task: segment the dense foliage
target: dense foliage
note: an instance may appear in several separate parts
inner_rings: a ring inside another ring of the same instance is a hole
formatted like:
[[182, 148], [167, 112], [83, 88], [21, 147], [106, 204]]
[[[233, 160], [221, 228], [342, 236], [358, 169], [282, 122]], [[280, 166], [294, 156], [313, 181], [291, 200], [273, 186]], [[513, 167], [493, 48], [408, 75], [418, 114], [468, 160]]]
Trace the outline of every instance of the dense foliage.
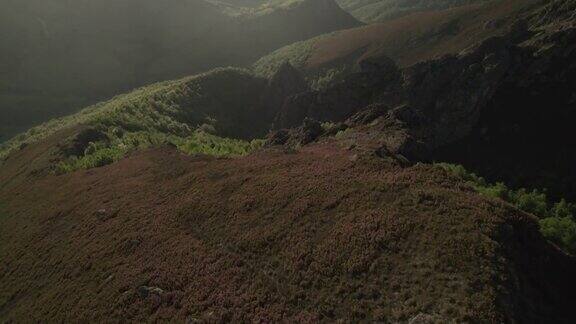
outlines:
[[464, 166], [445, 163], [436, 163], [437, 166], [463, 179], [473, 186], [480, 193], [487, 196], [503, 199], [521, 210], [538, 216], [542, 234], [548, 239], [556, 243], [570, 253], [576, 253], [576, 205], [569, 203], [564, 200], [556, 203], [550, 203], [545, 193], [538, 190], [528, 190], [523, 188], [515, 190], [507, 187], [504, 183], [489, 183], [483, 178], [465, 169]]

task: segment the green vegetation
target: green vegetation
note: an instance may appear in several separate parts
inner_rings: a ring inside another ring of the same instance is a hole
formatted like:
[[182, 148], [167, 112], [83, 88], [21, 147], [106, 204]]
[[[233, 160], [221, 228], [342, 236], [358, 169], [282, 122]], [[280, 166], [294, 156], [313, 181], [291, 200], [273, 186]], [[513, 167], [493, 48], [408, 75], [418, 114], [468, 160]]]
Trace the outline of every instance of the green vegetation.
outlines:
[[[229, 65], [242, 66], [252, 64], [263, 55], [286, 45], [328, 32], [358, 25], [357, 21], [340, 9], [327, 12], [313, 11], [317, 0], [300, 4], [301, 0], [163, 0], [101, 0], [97, 1], [27, 0], [25, 4], [17, 0], [2, 1], [0, 13], [0, 29], [2, 33], [0, 50], [0, 141], [8, 140], [18, 132], [56, 117], [78, 112], [81, 108], [134, 87], [194, 74]], [[230, 12], [243, 17], [229, 17]]]
[[[90, 129], [100, 134], [97, 140], [90, 139], [85, 143], [81, 143], [80, 152], [65, 155], [55, 167], [55, 172], [62, 173], [102, 166], [117, 161], [132, 151], [168, 143], [172, 143], [183, 151], [191, 154], [200, 153], [221, 156], [233, 156], [244, 155], [258, 146], [258, 142], [239, 140], [262, 137], [269, 127], [261, 116], [263, 108], [261, 96], [267, 80], [254, 76], [244, 69], [226, 68], [195, 76], [173, 81], [159, 83], [144, 87], [88, 108], [74, 115], [54, 120], [34, 128], [10, 141], [0, 145], [0, 160], [24, 145], [36, 142], [66, 128], [75, 127], [82, 127]], [[66, 141], [72, 143], [78, 139], [70, 138]]]
[[191, 136], [178, 145], [179, 149], [188, 154], [203, 154], [221, 157], [225, 157], [244, 156], [262, 147], [265, 141], [260, 139], [249, 141], [240, 140], [227, 138], [223, 138], [200, 131]]
[[82, 169], [88, 169], [105, 166], [121, 159], [130, 152], [156, 146], [170, 144], [175, 146], [184, 153], [191, 155], [198, 154], [202, 154], [220, 157], [234, 157], [246, 155], [253, 151], [262, 147], [264, 140], [255, 139], [257, 140], [248, 141], [219, 137], [199, 130], [187, 137], [181, 137], [159, 133], [153, 133], [139, 132], [126, 134], [120, 138], [116, 137], [111, 142], [105, 141], [91, 142], [86, 149], [82, 156], [72, 156], [57, 164], [54, 171], [59, 174], [67, 173]]
[[256, 74], [268, 78], [275, 74], [284, 63], [288, 62], [297, 69], [302, 69], [305, 67], [314, 47], [314, 44], [321, 39], [331, 34], [328, 34], [307, 40], [295, 43], [281, 48], [263, 57], [254, 64], [253, 68]]
[[538, 216], [542, 234], [548, 239], [554, 242], [567, 251], [571, 253], [576, 253], [576, 209], [576, 205], [566, 202], [564, 199], [559, 202], [550, 204], [545, 193], [537, 190], [530, 191], [523, 188], [516, 190], [511, 189], [501, 182], [493, 184], [489, 183], [483, 178], [466, 170], [463, 166], [445, 163], [437, 163], [435, 165], [458, 177], [462, 178], [475, 188], [478, 192], [484, 195], [501, 199], [508, 202], [521, 210]]
[[252, 66], [255, 74], [266, 78], [270, 78], [278, 71], [281, 66], [287, 62], [291, 64], [296, 69], [304, 72], [308, 83], [314, 89], [320, 89], [325, 88], [334, 82], [340, 80], [351, 72], [352, 68], [352, 64], [338, 62], [340, 63], [326, 67], [311, 72], [306, 70], [307, 64], [309, 59], [312, 54], [317, 43], [326, 38], [333, 37], [339, 32], [333, 32], [312, 38], [308, 40], [295, 43], [281, 48], [263, 57]]
[[336, 82], [344, 79], [344, 77], [352, 72], [351, 66], [347, 65], [342, 65], [333, 68], [327, 69], [316, 76], [314, 78], [310, 78], [311, 87], [316, 90], [328, 88], [328, 87]]
[[575, 253], [576, 251], [576, 223], [572, 217], [551, 217], [540, 220], [541, 231], [545, 237], [553, 241], [560, 246], [565, 248], [568, 252]]

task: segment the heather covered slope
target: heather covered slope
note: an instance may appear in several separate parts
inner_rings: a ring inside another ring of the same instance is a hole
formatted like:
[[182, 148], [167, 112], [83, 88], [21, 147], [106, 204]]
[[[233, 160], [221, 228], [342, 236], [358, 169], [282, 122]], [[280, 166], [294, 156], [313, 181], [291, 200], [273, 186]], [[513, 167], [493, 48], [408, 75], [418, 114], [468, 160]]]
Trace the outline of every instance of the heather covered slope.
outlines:
[[0, 141], [4, 141], [22, 131], [55, 117], [70, 114], [86, 106], [146, 84], [172, 79], [207, 71], [216, 67], [249, 65], [263, 55], [282, 46], [328, 32], [359, 26], [359, 22], [341, 9], [331, 0], [323, 1], [307, 0], [286, 8], [268, 11], [256, 16], [230, 17], [220, 7], [202, 0], [170, 0], [166, 1], [136, 0], [121, 1], [3, 0], [0, 15], [0, 119]]
[[[576, 6], [573, 1], [553, 1], [526, 13], [502, 35], [491, 37], [458, 54], [427, 61], [403, 68], [386, 57], [369, 57], [357, 62], [356, 71], [321, 89], [300, 94], [288, 98], [279, 113], [277, 125], [284, 127], [298, 127], [306, 117], [323, 122], [342, 122], [356, 113], [364, 111], [374, 114], [372, 120], [382, 117], [371, 131], [382, 134], [382, 145], [412, 161], [448, 161], [462, 164], [493, 182], [503, 181], [513, 187], [545, 190], [556, 200], [563, 198], [576, 202], [576, 179], [572, 165], [576, 162], [575, 139], [571, 136], [575, 115], [576, 52], [572, 44], [576, 43], [576, 35], [574, 10]], [[515, 4], [514, 0], [501, 3]]]
[[360, 20], [368, 22], [380, 22], [407, 15], [416, 12], [440, 10], [453, 7], [463, 6], [474, 3], [478, 3], [491, 0], [339, 0], [339, 4], [346, 10], [350, 12]]
[[[156, 320], [185, 321], [407, 321], [417, 318], [438, 322], [456, 321], [489, 322], [511, 321], [532, 322], [542, 321], [569, 322], [574, 294], [574, 261], [543, 240], [533, 217], [499, 201], [483, 198], [458, 179], [437, 168], [422, 165], [406, 168], [377, 157], [361, 146], [351, 150], [341, 143], [330, 140], [305, 147], [296, 153], [273, 149], [237, 159], [219, 159], [185, 156], [172, 149], [157, 149], [139, 153], [107, 167], [60, 176], [37, 178], [31, 173], [20, 182], [5, 182], [10, 165], [0, 171], [0, 199], [3, 215], [0, 219], [0, 278], [4, 286], [0, 295], [0, 318], [7, 320], [79, 321]], [[41, 149], [41, 142], [21, 150], [22, 156]], [[7, 161], [16, 164], [25, 160]]]
[[506, 33], [512, 24], [543, 2], [542, 0], [505, 0], [474, 3], [444, 10], [419, 12], [381, 23], [377, 23], [333, 33], [290, 45], [280, 49], [260, 59], [254, 66], [257, 72], [266, 75], [274, 72], [282, 62], [288, 61], [315, 81], [323, 79], [335, 79], [356, 69], [358, 62], [364, 59], [385, 56], [389, 57], [404, 67], [420, 62], [450, 54], [455, 54], [489, 37]]

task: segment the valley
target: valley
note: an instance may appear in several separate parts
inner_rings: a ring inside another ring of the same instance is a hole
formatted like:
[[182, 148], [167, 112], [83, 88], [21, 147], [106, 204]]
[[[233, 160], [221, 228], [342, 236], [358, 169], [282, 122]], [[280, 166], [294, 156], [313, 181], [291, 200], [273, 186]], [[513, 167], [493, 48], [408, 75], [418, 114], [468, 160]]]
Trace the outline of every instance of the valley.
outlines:
[[[43, 103], [50, 113], [29, 114], [24, 106], [18, 109], [24, 121], [13, 115], [1, 121], [19, 134], [0, 145], [0, 321], [226, 323], [230, 322], [477, 323], [574, 323], [576, 252], [576, 146], [572, 129], [576, 116], [576, 0], [429, 1], [215, 1], [172, 1], [144, 4], [128, 25], [117, 4], [100, 3], [111, 23], [92, 29], [102, 43], [92, 45], [103, 53], [89, 53], [103, 64], [84, 70], [66, 56], [56, 65], [35, 61], [43, 77], [14, 79], [18, 86], [35, 88], [55, 101]], [[48, 107], [69, 99], [57, 93], [87, 93], [103, 90], [80, 108], [71, 103], [64, 113]], [[115, 67], [101, 62], [129, 37], [140, 48], [131, 48]], [[19, 9], [58, 11], [55, 0]], [[50, 76], [64, 75], [58, 64], [65, 64], [76, 76], [49, 83]], [[158, 18], [158, 10], [169, 16], [180, 20]], [[77, 22], [91, 25], [84, 13]], [[20, 92], [28, 100], [43, 99]], [[95, 5], [80, 1], [77, 8]], [[66, 47], [53, 46], [54, 54]]]

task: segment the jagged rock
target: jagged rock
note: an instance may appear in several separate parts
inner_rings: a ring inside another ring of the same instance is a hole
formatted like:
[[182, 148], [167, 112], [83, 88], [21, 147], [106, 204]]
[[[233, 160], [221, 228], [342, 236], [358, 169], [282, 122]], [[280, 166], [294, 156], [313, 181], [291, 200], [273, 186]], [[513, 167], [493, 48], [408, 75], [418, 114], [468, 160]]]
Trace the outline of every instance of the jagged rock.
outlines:
[[138, 295], [142, 298], [146, 298], [152, 295], [161, 296], [165, 294], [165, 291], [162, 289], [157, 287], [141, 286], [137, 288], [137, 291]]
[[61, 151], [67, 156], [83, 156], [90, 143], [108, 140], [108, 136], [101, 131], [94, 128], [86, 128], [78, 132], [75, 137], [68, 142], [61, 145]]
[[347, 124], [353, 126], [366, 125], [372, 122], [378, 118], [384, 116], [387, 112], [389, 110], [389, 106], [382, 104], [373, 104], [360, 111], [351, 117], [346, 121]]
[[383, 159], [396, 163], [404, 167], [412, 165], [412, 163], [402, 155], [400, 154], [396, 154], [390, 151], [387, 146], [382, 146], [375, 151], [376, 156]]
[[382, 57], [381, 58], [364, 60], [359, 63], [360, 71], [348, 75], [341, 81], [334, 84], [330, 88], [314, 91], [309, 91], [287, 98], [281, 110], [276, 119], [275, 126], [279, 128], [286, 128], [297, 127], [306, 117], [321, 121], [342, 122], [370, 104], [377, 102], [384, 102], [393, 106], [403, 101], [401, 72], [392, 60]]
[[345, 123], [341, 122], [337, 123], [331, 124], [323, 130], [326, 132], [322, 135], [329, 136], [333, 136], [337, 134], [342, 131], [344, 131], [350, 127]]
[[321, 125], [318, 121], [308, 118], [304, 120], [303, 125], [299, 129], [299, 135], [300, 143], [304, 145], [312, 142], [322, 135], [323, 129]]
[[571, 22], [573, 23], [576, 18], [576, 1], [572, 0], [552, 0], [554, 1], [549, 1], [549, 3], [531, 17], [531, 23], [537, 26], [556, 23], [564, 21], [565, 22]]
[[266, 145], [270, 146], [275, 145], [285, 145], [291, 147], [295, 147], [308, 144], [314, 141], [324, 133], [322, 126], [318, 121], [309, 118], [305, 118], [301, 127], [290, 129], [284, 129], [273, 132], [269, 135]]
[[119, 212], [118, 210], [105, 209], [101, 209], [95, 212], [95, 217], [96, 215], [97, 219], [103, 222], [113, 218], [116, 217]]

